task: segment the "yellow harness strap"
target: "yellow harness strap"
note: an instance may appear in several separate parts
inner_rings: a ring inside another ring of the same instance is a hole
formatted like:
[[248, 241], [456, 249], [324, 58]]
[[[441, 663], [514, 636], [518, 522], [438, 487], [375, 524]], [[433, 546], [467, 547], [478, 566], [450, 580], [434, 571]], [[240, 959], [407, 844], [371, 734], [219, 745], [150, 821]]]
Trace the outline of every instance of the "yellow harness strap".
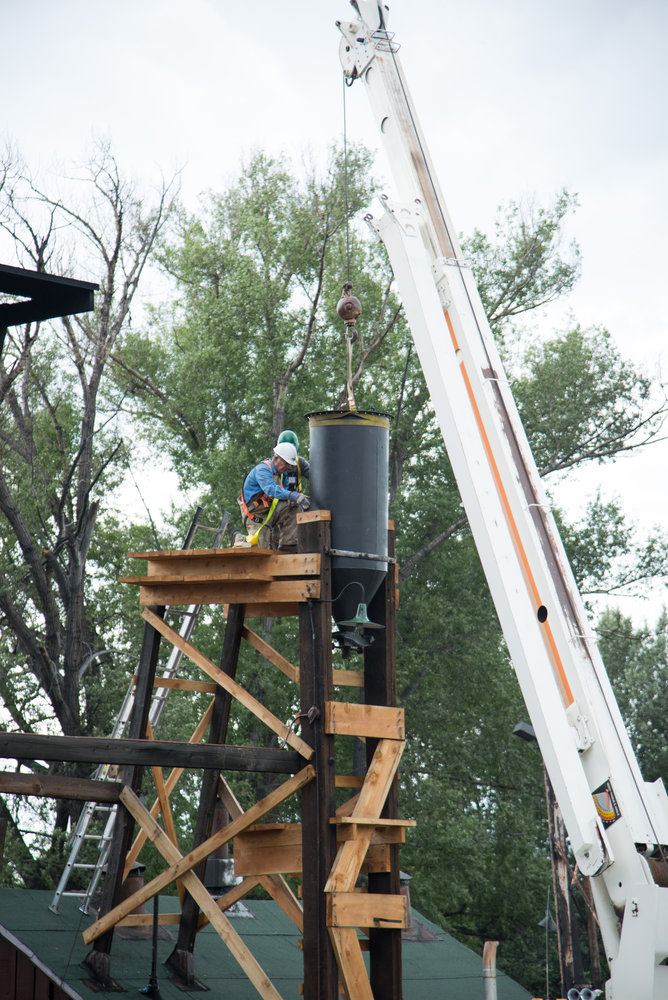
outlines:
[[259, 536], [260, 531], [267, 523], [271, 517], [278, 503], [278, 498], [274, 498], [269, 508], [268, 514], [264, 520], [254, 532], [246, 536], [246, 540], [249, 545], [254, 546], [258, 544]]

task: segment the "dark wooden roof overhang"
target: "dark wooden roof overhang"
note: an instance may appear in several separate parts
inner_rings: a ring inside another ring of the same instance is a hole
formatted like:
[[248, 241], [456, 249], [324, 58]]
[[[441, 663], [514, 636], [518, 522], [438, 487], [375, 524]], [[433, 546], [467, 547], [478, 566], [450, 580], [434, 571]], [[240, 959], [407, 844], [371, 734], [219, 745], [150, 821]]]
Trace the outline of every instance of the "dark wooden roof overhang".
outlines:
[[21, 301], [0, 302], [0, 352], [3, 345], [7, 327], [36, 322], [57, 317], [91, 311], [94, 306], [94, 292], [99, 288], [98, 284], [0, 264], [0, 295], [19, 297]]

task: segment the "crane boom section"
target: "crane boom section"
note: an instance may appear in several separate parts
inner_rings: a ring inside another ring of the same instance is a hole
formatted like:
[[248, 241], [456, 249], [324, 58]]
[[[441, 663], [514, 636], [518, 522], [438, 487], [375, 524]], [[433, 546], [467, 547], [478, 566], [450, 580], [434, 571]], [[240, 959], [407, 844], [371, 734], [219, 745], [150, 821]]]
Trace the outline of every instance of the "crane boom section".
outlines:
[[615, 992], [635, 968], [631, 958], [631, 922], [637, 928], [637, 893], [645, 893], [644, 914], [668, 914], [668, 890], [655, 883], [653, 862], [668, 843], [668, 799], [662, 782], [644, 782], [544, 490], [468, 263], [464, 260], [434, 172], [393, 41], [385, 23], [386, 9], [369, 0], [352, 3], [360, 17], [337, 24], [342, 34], [340, 57], [348, 81], [363, 80], [396, 186], [396, 202], [385, 197], [382, 217], [368, 220], [387, 250], [451, 463], [531, 721], [566, 824], [577, 863], [583, 873], [591, 877], [606, 953], [617, 970], [609, 985], [608, 996], [655, 1000], [668, 994], [668, 968], [659, 964], [668, 954], [668, 928], [646, 927], [651, 983], [645, 993]]

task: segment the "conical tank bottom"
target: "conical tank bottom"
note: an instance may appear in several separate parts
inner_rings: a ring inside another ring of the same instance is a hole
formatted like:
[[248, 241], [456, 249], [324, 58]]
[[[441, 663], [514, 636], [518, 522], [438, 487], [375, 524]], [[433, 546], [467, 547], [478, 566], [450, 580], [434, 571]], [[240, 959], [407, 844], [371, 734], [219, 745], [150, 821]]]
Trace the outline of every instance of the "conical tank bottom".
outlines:
[[332, 557], [332, 615], [336, 622], [353, 620], [360, 604], [369, 605], [386, 576], [387, 562], [389, 447], [389, 415], [375, 412], [342, 410], [338, 411], [324, 411], [307, 414], [310, 432], [310, 490], [312, 508], [331, 510], [331, 548], [347, 554]]

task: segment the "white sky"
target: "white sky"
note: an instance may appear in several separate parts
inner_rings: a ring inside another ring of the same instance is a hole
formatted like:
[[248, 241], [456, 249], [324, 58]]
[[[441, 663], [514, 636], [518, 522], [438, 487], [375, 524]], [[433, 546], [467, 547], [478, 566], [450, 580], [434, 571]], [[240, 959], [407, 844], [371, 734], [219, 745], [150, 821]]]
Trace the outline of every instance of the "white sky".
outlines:
[[[611, 331], [622, 352], [656, 373], [666, 364], [667, 321], [665, 302], [668, 219], [668, 4], [663, 0], [541, 0], [467, 0], [393, 0], [388, 25], [395, 32], [408, 81], [455, 227], [468, 233], [475, 225], [489, 233], [498, 204], [531, 196], [548, 203], [563, 186], [578, 194], [581, 206], [570, 228], [583, 253], [583, 279], [565, 307], [584, 325], [599, 323]], [[123, 170], [147, 182], [183, 166], [183, 193], [193, 206], [198, 192], [221, 188], [237, 171], [241, 158], [257, 147], [298, 156], [309, 146], [317, 158], [343, 131], [341, 78], [335, 20], [353, 16], [346, 0], [264, 0], [233, 4], [227, 0], [60, 0], [23, 0], [13, 3], [2, 3], [3, 51], [0, 74], [3, 102], [0, 136], [12, 139], [33, 168], [47, 169], [57, 160], [69, 170], [84, 159], [94, 136], [108, 138]], [[619, 461], [608, 473], [586, 477], [587, 492], [601, 477], [606, 493], [620, 495], [630, 515], [644, 525], [665, 524], [668, 441], [639, 457]], [[347, 92], [348, 137], [375, 146], [377, 140], [360, 83]], [[546, 332], [563, 321], [554, 311], [544, 320]]]

